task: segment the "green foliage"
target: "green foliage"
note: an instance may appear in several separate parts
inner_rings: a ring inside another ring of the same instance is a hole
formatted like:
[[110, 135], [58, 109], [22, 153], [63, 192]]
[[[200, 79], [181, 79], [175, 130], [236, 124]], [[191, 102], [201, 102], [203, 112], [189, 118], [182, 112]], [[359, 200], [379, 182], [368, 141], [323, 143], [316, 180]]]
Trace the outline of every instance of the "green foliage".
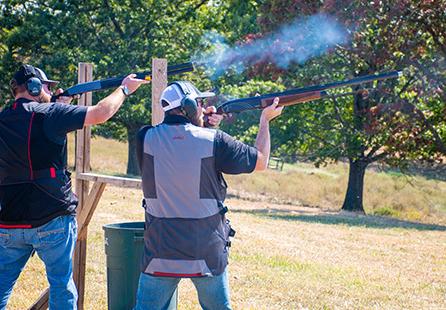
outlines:
[[273, 31], [283, 23], [298, 17], [313, 14], [319, 11], [334, 15], [351, 30], [351, 45], [338, 48], [329, 54], [308, 62], [303, 66], [291, 68], [282, 76], [283, 84], [287, 86], [301, 83], [312, 84], [350, 78], [357, 75], [392, 69], [404, 69], [405, 76], [399, 83], [387, 82], [364, 86], [374, 89], [366, 100], [359, 96], [333, 98], [296, 108], [289, 117], [295, 119], [303, 117], [307, 120], [300, 123], [298, 129], [304, 136], [297, 144], [282, 144], [283, 152], [303, 152], [319, 164], [345, 157], [370, 163], [381, 159], [394, 166], [403, 166], [409, 161], [416, 159], [420, 160], [439, 161], [441, 155], [446, 153], [444, 132], [446, 111], [444, 93], [438, 90], [444, 87], [446, 79], [444, 16], [437, 12], [444, 12], [445, 3], [399, 1], [392, 3], [336, 0], [332, 1], [318, 1], [270, 0], [261, 5], [259, 22], [264, 32]]
[[[20, 63], [31, 63], [44, 69], [51, 78], [61, 80], [61, 85], [67, 87], [76, 83], [77, 62], [90, 62], [95, 64], [94, 75], [96, 80], [150, 68], [152, 57], [167, 58], [170, 64], [189, 61], [199, 48], [199, 40], [205, 32], [217, 29], [232, 41], [236, 41], [242, 35], [256, 30], [257, 26], [255, 22], [257, 5], [257, 1], [204, 1], [198, 0], [176, 1], [95, 0], [91, 1], [71, 0], [66, 1], [50, 0], [41, 0], [19, 1], [3, 1], [0, 22], [1, 93], [3, 99], [11, 99], [7, 87], [9, 79]], [[125, 103], [116, 116], [103, 128], [96, 128], [95, 132], [122, 139], [135, 133], [138, 128], [150, 121], [151, 94], [148, 86], [142, 88]], [[197, 72], [186, 77], [197, 83], [199, 87], [211, 87], [210, 81], [203, 78], [203, 73]], [[94, 102], [106, 95], [94, 93]], [[134, 164], [129, 166], [129, 173], [136, 173]], [[134, 146], [130, 138], [129, 152], [132, 153]], [[187, 78], [183, 76], [176, 76], [171, 79]]]
[[[234, 119], [227, 123], [223, 123], [221, 127], [222, 129], [230, 134], [247, 143], [254, 144], [257, 132], [260, 115], [260, 111], [253, 111], [249, 113], [242, 113], [234, 117]], [[220, 90], [221, 93], [225, 94], [228, 99], [237, 98], [249, 97], [274, 92], [282, 91], [286, 88], [279, 83], [271, 82], [273, 81], [248, 80], [247, 82], [241, 85], [225, 85]], [[274, 141], [272, 142], [274, 147], [281, 144], [280, 138], [273, 134]]]
[[400, 213], [396, 210], [395, 210], [390, 207], [385, 206], [383, 207], [378, 208], [372, 211], [374, 215], [385, 216], [396, 217], [397, 219], [400, 215]]
[[[350, 78], [358, 75], [404, 68], [404, 77], [397, 82], [391, 81], [362, 85], [370, 89], [369, 96], [356, 95], [348, 97], [332, 98], [294, 108], [287, 115], [289, 119], [302, 120], [294, 129], [300, 132], [292, 142], [283, 140], [279, 151], [286, 153], [303, 153], [319, 165], [347, 157], [351, 163], [362, 163], [363, 170], [371, 162], [380, 161], [403, 168], [413, 161], [440, 162], [446, 153], [445, 134], [446, 97], [443, 91], [446, 83], [446, 21], [444, 17], [446, 1], [416, 1], [402, 0], [391, 2], [357, 0], [353, 1], [339, 0], [321, 1], [291, 0], [269, 0], [261, 5], [258, 20], [263, 33], [267, 33], [296, 18], [311, 15], [321, 11], [334, 17], [349, 28], [351, 44], [337, 48], [330, 53], [299, 66], [290, 67], [281, 77], [282, 83], [287, 86], [303, 83], [308, 85]], [[353, 209], [362, 209], [362, 193], [351, 191], [349, 187], [344, 205], [355, 202]], [[344, 90], [355, 92], [358, 88]]]
[[[167, 58], [171, 64], [187, 61], [202, 48], [201, 39], [206, 32], [213, 31], [223, 35], [232, 44], [242, 44], [249, 38], [265, 35], [296, 18], [310, 15], [321, 11], [334, 16], [350, 29], [351, 45], [337, 48], [326, 55], [313, 59], [302, 65], [294, 64], [284, 71], [266, 63], [255, 66], [243, 74], [228, 74], [212, 82], [200, 70], [185, 76], [176, 76], [171, 79], [189, 79], [203, 89], [215, 88], [219, 93], [234, 97], [242, 97], [350, 78], [357, 75], [393, 69], [404, 69], [405, 77], [396, 82], [377, 83], [365, 86], [372, 89], [368, 98], [357, 96], [332, 98], [286, 108], [283, 116], [275, 120], [271, 125], [273, 152], [277, 156], [304, 154], [320, 165], [343, 158], [365, 162], [384, 161], [392, 165], [402, 167], [412, 160], [438, 161], [446, 152], [446, 97], [444, 90], [446, 75], [446, 22], [444, 18], [445, 1], [418, 1], [400, 0], [390, 3], [380, 1], [346, 0], [313, 1], [297, 0], [202, 1], [198, 0], [176, 1], [96, 0], [91, 1], [71, 0], [42, 0], [22, 1], [8, 0], [2, 2], [0, 20], [0, 50], [1, 94], [3, 103], [11, 99], [7, 87], [9, 79], [19, 63], [28, 62], [41, 67], [54, 79], [60, 79], [62, 87], [76, 84], [77, 63], [81, 61], [95, 63], [94, 75], [96, 79], [119, 75], [149, 68], [153, 57]], [[104, 126], [95, 128], [94, 132], [121, 139], [131, 138], [140, 126], [150, 122], [151, 87], [142, 87], [137, 93], [129, 98], [116, 116]], [[259, 113], [242, 113], [234, 123], [222, 125], [223, 129], [247, 142], [254, 143]], [[134, 161], [134, 142], [129, 139], [130, 162]], [[96, 103], [105, 93], [94, 93]], [[135, 173], [134, 166], [129, 166], [129, 173]]]

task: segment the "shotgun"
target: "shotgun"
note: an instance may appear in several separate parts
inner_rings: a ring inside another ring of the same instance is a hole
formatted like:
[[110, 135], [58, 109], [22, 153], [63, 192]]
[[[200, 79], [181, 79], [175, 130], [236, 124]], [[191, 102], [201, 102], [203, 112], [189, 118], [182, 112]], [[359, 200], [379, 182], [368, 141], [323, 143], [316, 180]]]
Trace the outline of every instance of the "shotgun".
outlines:
[[237, 113], [250, 110], [262, 109], [272, 104], [275, 97], [279, 97], [279, 106], [289, 106], [319, 99], [329, 96], [326, 90], [337, 88], [351, 86], [388, 79], [397, 78], [402, 75], [402, 71], [392, 71], [385, 73], [359, 76], [353, 79], [308, 87], [291, 89], [281, 92], [271, 93], [259, 96], [230, 100], [222, 104], [217, 107], [217, 114], [228, 116], [232, 113]]
[[[64, 96], [66, 97], [79, 95], [88, 92], [108, 89], [117, 87], [121, 84], [125, 77], [126, 76], [119, 76], [121, 77], [116, 77], [88, 82], [75, 85], [67, 89], [61, 94], [57, 96], [52, 96], [52, 103], [59, 97]], [[167, 76], [193, 71], [194, 67], [192, 62], [182, 63], [183, 64], [172, 65], [167, 67]], [[153, 72], [149, 71], [142, 72], [136, 73], [136, 78], [150, 81], [152, 78], [152, 73]]]

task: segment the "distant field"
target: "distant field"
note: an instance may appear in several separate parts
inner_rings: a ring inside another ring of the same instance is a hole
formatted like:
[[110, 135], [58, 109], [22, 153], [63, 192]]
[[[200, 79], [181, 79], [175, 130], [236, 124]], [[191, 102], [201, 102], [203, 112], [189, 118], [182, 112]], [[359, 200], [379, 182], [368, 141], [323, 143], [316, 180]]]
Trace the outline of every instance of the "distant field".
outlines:
[[[341, 208], [345, 193], [348, 179], [348, 165], [341, 163], [317, 169], [312, 165], [304, 162], [292, 165], [286, 164], [283, 172], [269, 170], [265, 172], [242, 176], [226, 176], [230, 189], [229, 193], [239, 198], [257, 201], [277, 202], [300, 206], [300, 205], [316, 207], [326, 210], [337, 210]], [[366, 174], [364, 197], [364, 205], [367, 213], [429, 223], [446, 223], [446, 182], [421, 176], [410, 177], [394, 173], [377, 172], [370, 169]], [[93, 140], [91, 165], [93, 170], [108, 174], [126, 174], [127, 148], [125, 143], [98, 137]], [[74, 158], [70, 156], [70, 163]], [[73, 142], [68, 145], [73, 146]]]
[[[446, 309], [446, 266], [445, 183], [420, 177], [410, 180], [411, 186], [404, 177], [370, 171], [367, 178], [366, 206], [369, 213], [389, 213], [396, 217], [421, 220], [426, 224], [377, 216], [352, 216], [336, 212], [342, 202], [346, 180], [346, 166], [336, 165], [317, 170], [305, 163], [286, 167], [284, 172], [269, 171], [258, 175], [228, 178], [233, 194], [227, 201], [230, 211], [229, 216], [237, 232], [230, 255], [230, 270], [231, 298], [234, 309], [291, 309]], [[103, 224], [143, 220], [143, 210], [140, 205], [142, 195], [139, 191], [108, 186], [89, 227], [87, 258], [87, 280], [85, 309], [98, 310], [107, 309], [106, 276]], [[15, 289], [8, 309], [21, 310], [30, 305], [47, 285], [42, 264], [37, 257], [33, 257], [20, 277]], [[96, 138], [93, 142], [92, 167], [110, 173], [124, 173], [126, 152], [124, 144]], [[190, 281], [181, 281], [179, 309], [199, 309], [195, 291]]]

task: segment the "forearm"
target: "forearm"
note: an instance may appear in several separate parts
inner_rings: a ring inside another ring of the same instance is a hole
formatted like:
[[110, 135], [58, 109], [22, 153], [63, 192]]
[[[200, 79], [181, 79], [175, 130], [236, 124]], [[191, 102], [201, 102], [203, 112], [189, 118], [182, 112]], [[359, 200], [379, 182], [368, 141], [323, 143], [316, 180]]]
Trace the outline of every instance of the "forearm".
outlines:
[[265, 170], [268, 164], [270, 153], [271, 144], [270, 139], [269, 122], [265, 117], [261, 117], [259, 125], [259, 130], [256, 139], [255, 146], [258, 151], [258, 156], [255, 170]]
[[120, 88], [118, 88], [108, 96], [103, 99], [98, 103], [98, 107], [102, 110], [103, 116], [107, 118], [103, 121], [105, 121], [112, 117], [119, 109], [124, 101], [126, 97], [123, 92]]
[[126, 97], [121, 89], [118, 88], [108, 96], [103, 99], [96, 105], [92, 107], [88, 110], [85, 122], [86, 125], [97, 124], [103, 123], [112, 117], [118, 110], [124, 101]]

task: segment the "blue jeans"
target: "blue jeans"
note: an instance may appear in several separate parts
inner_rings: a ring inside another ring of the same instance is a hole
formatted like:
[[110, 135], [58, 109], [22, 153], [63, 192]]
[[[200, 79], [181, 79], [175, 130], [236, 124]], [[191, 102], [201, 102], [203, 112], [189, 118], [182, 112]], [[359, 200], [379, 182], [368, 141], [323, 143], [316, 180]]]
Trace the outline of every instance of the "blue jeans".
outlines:
[[6, 309], [6, 305], [12, 291], [13, 286], [34, 250], [44, 263], [46, 268], [47, 278], [50, 285], [49, 307], [51, 310], [60, 309], [66, 310], [71, 309], [77, 309], [77, 291], [73, 280], [72, 265], [72, 258], [77, 237], [77, 224], [75, 216], [69, 215], [55, 218], [46, 224], [36, 228], [26, 229], [0, 229], [0, 310]]
[[[138, 288], [136, 305], [134, 310], [164, 310], [169, 309], [169, 304], [173, 294], [181, 278], [161, 277], [156, 277], [141, 273]], [[190, 278], [197, 290], [199, 300], [201, 307], [205, 310], [231, 310], [230, 302], [228, 276], [226, 269], [221, 275], [212, 277], [204, 277]]]

